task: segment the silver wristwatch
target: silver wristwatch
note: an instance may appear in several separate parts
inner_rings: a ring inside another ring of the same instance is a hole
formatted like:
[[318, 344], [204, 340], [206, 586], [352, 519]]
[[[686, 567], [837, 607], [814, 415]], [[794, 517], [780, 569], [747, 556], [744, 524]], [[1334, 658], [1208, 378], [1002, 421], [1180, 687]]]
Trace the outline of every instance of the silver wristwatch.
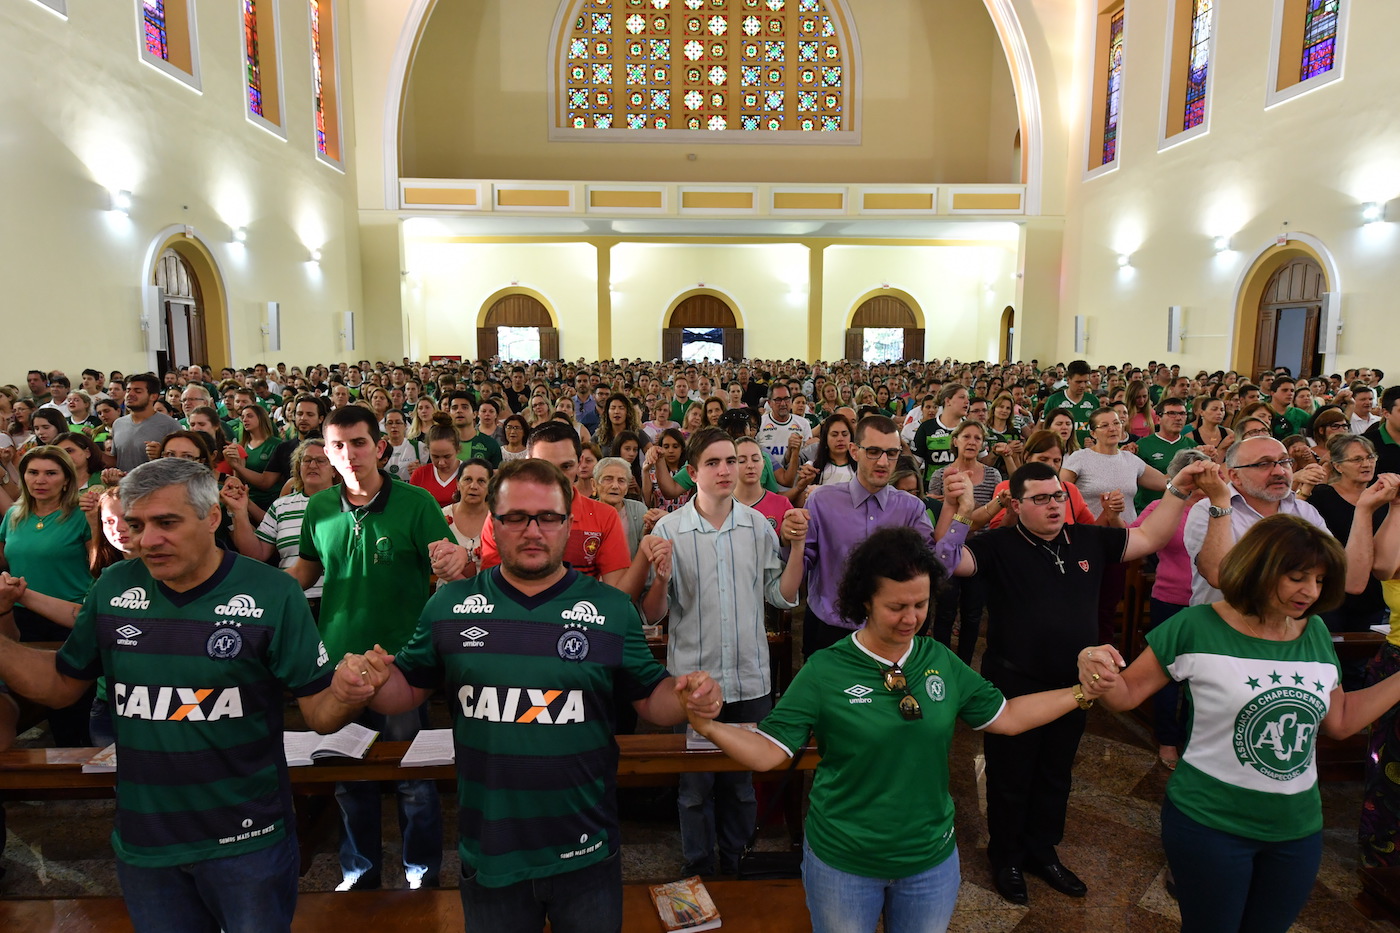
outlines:
[[1229, 516], [1233, 513], [1233, 506], [1219, 507], [1212, 505], [1208, 507], [1208, 514], [1211, 519]]

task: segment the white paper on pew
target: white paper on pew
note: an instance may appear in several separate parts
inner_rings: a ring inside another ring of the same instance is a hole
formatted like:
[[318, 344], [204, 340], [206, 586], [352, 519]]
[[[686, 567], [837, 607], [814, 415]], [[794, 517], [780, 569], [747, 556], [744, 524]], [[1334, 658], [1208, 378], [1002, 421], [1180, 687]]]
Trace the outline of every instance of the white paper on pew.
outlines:
[[308, 766], [316, 759], [327, 757], [341, 757], [363, 759], [368, 749], [378, 736], [378, 732], [355, 723], [351, 723], [334, 733], [323, 736], [313, 732], [284, 732], [284, 752], [289, 766]]
[[103, 749], [83, 764], [81, 769], [82, 773], [110, 773], [116, 771], [116, 745], [112, 744]]
[[1384, 635], [1389, 635], [1391, 631], [1391, 625], [1387, 623], [1370, 626], [1370, 629], [1374, 632]]
[[421, 730], [415, 737], [400, 763], [404, 767], [421, 767], [447, 765], [455, 763], [455, 751], [451, 729]]

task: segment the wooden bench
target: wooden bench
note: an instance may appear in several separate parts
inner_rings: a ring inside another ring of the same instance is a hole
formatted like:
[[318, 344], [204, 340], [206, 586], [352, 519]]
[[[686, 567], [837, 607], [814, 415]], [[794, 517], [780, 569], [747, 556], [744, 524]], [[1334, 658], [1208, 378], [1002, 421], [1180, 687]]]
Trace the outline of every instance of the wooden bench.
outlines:
[[[462, 933], [464, 923], [457, 890], [438, 889], [417, 891], [383, 891], [300, 894], [293, 933], [342, 933], [346, 930], [371, 930], [377, 933], [408, 931], [415, 933]], [[812, 929], [800, 880], [759, 882], [718, 881], [705, 883], [720, 911], [725, 933], [787, 933]], [[132, 928], [123, 900], [117, 896], [58, 900], [36, 899], [0, 900], [0, 929], [8, 933], [131, 933]], [[623, 933], [658, 933], [662, 928], [644, 884], [625, 884]]]

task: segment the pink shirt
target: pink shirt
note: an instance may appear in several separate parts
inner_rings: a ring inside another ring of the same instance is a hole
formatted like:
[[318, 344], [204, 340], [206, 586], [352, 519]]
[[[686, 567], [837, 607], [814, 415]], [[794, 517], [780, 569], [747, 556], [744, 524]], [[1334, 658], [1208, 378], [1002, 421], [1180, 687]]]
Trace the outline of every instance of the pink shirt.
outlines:
[[[1185, 547], [1183, 534], [1189, 509], [1184, 509], [1177, 528], [1169, 542], [1157, 553], [1158, 561], [1155, 582], [1151, 593], [1152, 597], [1164, 602], [1180, 606], [1190, 606], [1192, 594], [1190, 557]], [[1138, 527], [1156, 508], [1162, 500], [1153, 500], [1129, 527]]]

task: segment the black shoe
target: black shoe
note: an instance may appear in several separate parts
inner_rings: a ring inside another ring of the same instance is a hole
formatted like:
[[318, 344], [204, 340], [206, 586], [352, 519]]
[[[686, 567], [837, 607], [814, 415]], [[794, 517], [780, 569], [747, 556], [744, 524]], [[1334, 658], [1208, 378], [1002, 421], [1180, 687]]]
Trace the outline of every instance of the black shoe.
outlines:
[[713, 876], [716, 872], [716, 866], [713, 859], [694, 862], [688, 862], [683, 865], [681, 874], [682, 878], [696, 875], [705, 876]]
[[1003, 898], [1012, 903], [1020, 905], [1028, 904], [1028, 894], [1023, 872], [1020, 866], [1012, 866], [992, 869], [995, 888]]
[[1029, 866], [1029, 871], [1039, 877], [1056, 890], [1071, 897], [1084, 897], [1087, 892], [1087, 886], [1071, 871], [1056, 859], [1049, 863], [1037, 865], [1033, 864]]

